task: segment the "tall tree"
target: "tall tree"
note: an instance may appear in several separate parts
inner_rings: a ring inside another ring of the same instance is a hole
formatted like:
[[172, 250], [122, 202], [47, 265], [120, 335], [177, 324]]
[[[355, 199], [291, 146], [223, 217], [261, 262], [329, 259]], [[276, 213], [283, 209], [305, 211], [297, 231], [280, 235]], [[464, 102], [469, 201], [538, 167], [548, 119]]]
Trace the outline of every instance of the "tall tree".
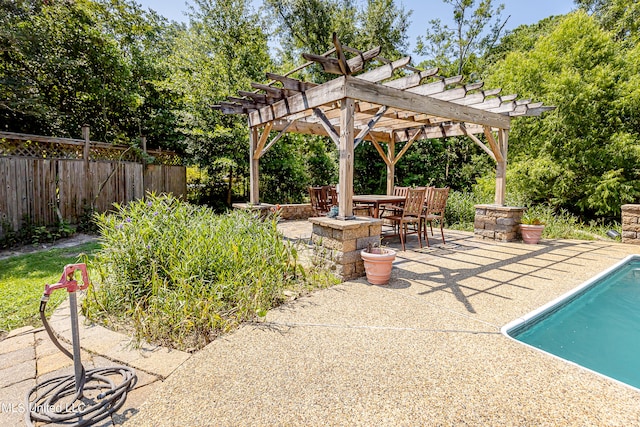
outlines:
[[604, 28], [615, 33], [617, 39], [626, 41], [630, 45], [637, 44], [640, 39], [640, 3], [636, 0], [575, 0], [576, 4], [595, 17], [602, 24]]
[[443, 2], [453, 6], [453, 15], [455, 26], [451, 28], [439, 19], [429, 21], [430, 28], [427, 28], [425, 37], [418, 37], [416, 49], [416, 53], [431, 57], [426, 62], [426, 66], [437, 66], [450, 73], [470, 75], [482, 69], [484, 59], [499, 39], [503, 31], [508, 18], [502, 20], [501, 13], [504, 8], [503, 3], [494, 8], [493, 0], [443, 0]]
[[173, 129], [171, 111], [171, 96], [159, 93], [154, 84], [161, 74], [158, 60], [168, 49], [165, 38], [168, 23], [157, 15], [146, 13], [130, 0], [82, 0], [62, 2], [41, 2], [0, 0], [0, 126], [5, 130], [79, 137], [81, 124], [90, 124], [94, 138], [112, 142], [126, 142], [142, 133], [153, 133], [158, 140], [164, 142], [177, 140]]
[[265, 0], [265, 6], [277, 24], [274, 31], [282, 47], [280, 52], [281, 62], [285, 64], [300, 64], [301, 54], [305, 52], [320, 54], [332, 48], [332, 33], [336, 33], [343, 44], [364, 50], [377, 46], [382, 46], [381, 55], [393, 59], [399, 57], [407, 48], [407, 31], [411, 12], [405, 11], [404, 7], [397, 5], [394, 0], [367, 0], [361, 4], [351, 0]]
[[238, 96], [238, 90], [249, 90], [251, 81], [265, 81], [264, 71], [269, 69], [271, 62], [268, 54], [267, 37], [263, 30], [261, 20], [252, 8], [250, 0], [195, 0], [190, 15], [190, 26], [176, 38], [173, 51], [165, 61], [170, 71], [161, 86], [179, 95], [182, 108], [178, 111], [180, 131], [184, 134], [188, 153], [192, 162], [206, 168], [213, 181], [210, 185], [217, 190], [211, 195], [209, 202], [219, 204], [228, 201], [231, 188], [221, 183], [225, 181], [231, 183], [248, 175], [248, 137], [246, 119], [235, 115], [225, 115], [211, 107], [231, 96]]
[[543, 118], [520, 119], [515, 122], [511, 132], [510, 143], [512, 159], [508, 180], [511, 189], [528, 195], [533, 201], [549, 203], [589, 217], [598, 216], [617, 216], [623, 203], [635, 201], [640, 197], [640, 94], [637, 90], [639, 79], [640, 49], [636, 46], [628, 50], [608, 32], [603, 30], [596, 20], [582, 12], [575, 12], [563, 19], [554, 31], [538, 40], [530, 51], [511, 53], [492, 71], [490, 84], [558, 107]]

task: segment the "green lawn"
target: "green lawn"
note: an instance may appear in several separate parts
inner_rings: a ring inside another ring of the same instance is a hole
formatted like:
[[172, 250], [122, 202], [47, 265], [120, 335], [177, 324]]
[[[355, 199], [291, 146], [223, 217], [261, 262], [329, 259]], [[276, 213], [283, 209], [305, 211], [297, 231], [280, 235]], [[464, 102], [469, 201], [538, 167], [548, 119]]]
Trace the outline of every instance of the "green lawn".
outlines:
[[[43, 293], [45, 284], [52, 284], [58, 282], [62, 274], [63, 268], [66, 264], [82, 262], [79, 258], [80, 253], [89, 255], [101, 248], [98, 243], [92, 242], [69, 248], [55, 249], [17, 256], [0, 260], [0, 335], [13, 329], [28, 325], [40, 326], [39, 313], [40, 299]], [[48, 315], [67, 297], [66, 291], [58, 290], [53, 293], [47, 307]]]

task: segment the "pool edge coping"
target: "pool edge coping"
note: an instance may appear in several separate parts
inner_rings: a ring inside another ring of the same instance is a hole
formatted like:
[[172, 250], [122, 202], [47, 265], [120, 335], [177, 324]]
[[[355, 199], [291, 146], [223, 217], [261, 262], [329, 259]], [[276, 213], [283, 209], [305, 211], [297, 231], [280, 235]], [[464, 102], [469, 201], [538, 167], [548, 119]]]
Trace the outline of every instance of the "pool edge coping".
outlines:
[[567, 363], [612, 381], [626, 387], [634, 390], [640, 392], [640, 388], [631, 385], [581, 365], [577, 363], [554, 354], [519, 340], [508, 334], [513, 330], [523, 327], [538, 320], [538, 318], [557, 307], [563, 304], [570, 299], [593, 285], [604, 277], [625, 264], [633, 260], [640, 260], [640, 254], [631, 254], [586, 281], [549, 302], [509, 322], [500, 328], [500, 333], [508, 339]]

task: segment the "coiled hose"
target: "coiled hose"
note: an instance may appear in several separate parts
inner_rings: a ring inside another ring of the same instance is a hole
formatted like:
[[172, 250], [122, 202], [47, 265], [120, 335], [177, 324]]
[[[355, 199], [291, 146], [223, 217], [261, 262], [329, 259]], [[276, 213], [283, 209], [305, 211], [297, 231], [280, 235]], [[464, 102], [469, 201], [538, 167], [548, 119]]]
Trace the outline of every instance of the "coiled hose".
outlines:
[[[128, 392], [133, 389], [137, 381], [137, 377], [133, 369], [122, 366], [97, 368], [86, 371], [82, 366], [82, 378], [77, 386], [75, 375], [61, 376], [47, 380], [31, 389], [26, 396], [26, 404], [25, 421], [28, 426], [34, 426], [34, 422], [38, 422], [62, 424], [66, 426], [89, 426], [103, 420], [123, 406]], [[73, 360], [74, 356], [57, 340], [45, 316], [45, 310], [48, 300], [48, 296], [43, 296], [40, 305], [40, 317], [49, 337], [60, 351]], [[114, 382], [119, 378], [120, 382]]]

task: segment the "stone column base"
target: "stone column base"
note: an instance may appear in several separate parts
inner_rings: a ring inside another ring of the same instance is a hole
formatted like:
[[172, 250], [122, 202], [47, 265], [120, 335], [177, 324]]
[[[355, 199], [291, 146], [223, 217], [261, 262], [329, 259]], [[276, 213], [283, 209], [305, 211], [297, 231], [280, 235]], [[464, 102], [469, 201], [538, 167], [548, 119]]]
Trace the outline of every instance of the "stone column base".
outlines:
[[521, 239], [520, 228], [519, 226], [525, 209], [524, 207], [511, 207], [496, 205], [476, 205], [475, 208], [474, 232], [475, 236], [483, 239], [504, 242], [516, 241]]
[[323, 264], [344, 281], [360, 277], [365, 275], [363, 260], [360, 255], [360, 251], [370, 245], [379, 244], [382, 225], [382, 220], [362, 217], [351, 220], [341, 220], [322, 217], [308, 219], [313, 224], [312, 239], [314, 246], [314, 262]]
[[636, 204], [627, 204], [621, 206], [622, 214], [622, 243], [633, 244], [640, 244], [640, 205]]

